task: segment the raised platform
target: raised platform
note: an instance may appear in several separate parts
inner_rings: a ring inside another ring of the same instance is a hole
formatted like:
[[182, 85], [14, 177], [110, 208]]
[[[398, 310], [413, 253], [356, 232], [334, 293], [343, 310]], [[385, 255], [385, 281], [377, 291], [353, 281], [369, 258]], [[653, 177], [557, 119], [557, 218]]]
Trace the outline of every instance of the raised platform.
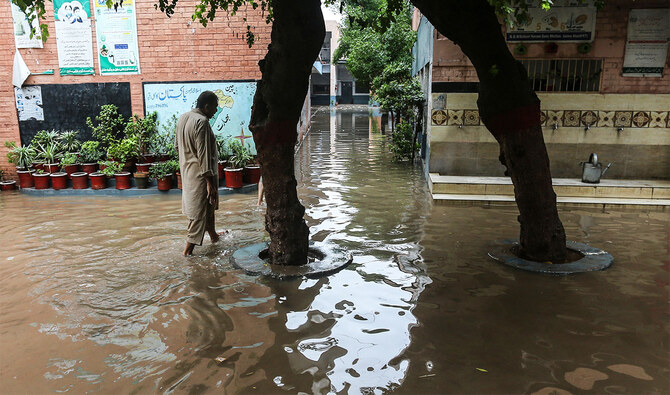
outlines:
[[[559, 204], [599, 206], [639, 206], [663, 208], [670, 206], [670, 181], [658, 180], [603, 180], [598, 184], [583, 183], [577, 179], [557, 179], [552, 180]], [[512, 181], [507, 177], [444, 176], [431, 172], [430, 179], [432, 196], [436, 203], [494, 202], [505, 203], [514, 203], [514, 195]]]
[[[107, 188], [99, 190], [94, 190], [90, 188], [84, 189], [74, 189], [70, 188], [59, 190], [48, 189], [38, 190], [34, 188], [26, 188], [20, 189], [20, 192], [31, 196], [121, 196], [126, 197], [152, 195], [181, 195], [181, 189], [171, 189], [168, 191], [160, 191], [155, 187], [151, 187], [144, 189], [140, 189], [133, 187], [129, 189], [121, 190], [116, 189], [112, 186]], [[225, 195], [237, 193], [243, 193], [257, 191], [259, 184], [246, 184], [239, 188], [235, 188], [219, 187], [219, 195]]]

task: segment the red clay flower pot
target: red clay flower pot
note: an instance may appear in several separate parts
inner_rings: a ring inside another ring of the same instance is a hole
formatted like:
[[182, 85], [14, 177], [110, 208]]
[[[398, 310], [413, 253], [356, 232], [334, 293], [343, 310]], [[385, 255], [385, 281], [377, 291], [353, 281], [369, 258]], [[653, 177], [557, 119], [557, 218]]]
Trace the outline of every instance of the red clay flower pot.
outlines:
[[241, 188], [243, 185], [243, 169], [237, 169], [225, 168], [225, 176], [226, 186], [229, 188]]
[[127, 172], [119, 172], [121, 173], [117, 173], [114, 175], [116, 182], [116, 189], [127, 189], [131, 188], [131, 180], [130, 182], [131, 173]]
[[243, 179], [245, 183], [253, 184], [257, 184], [259, 182], [261, 175], [261, 171], [259, 166], [253, 165], [247, 165], [249, 166], [245, 166], [243, 173], [244, 176]]
[[50, 173], [40, 173], [42, 174], [33, 173], [33, 180], [35, 189], [47, 189], [49, 188], [50, 180]]
[[62, 169], [66, 174], [67, 172], [68, 178], [72, 179], [71, 178], [72, 173], [79, 172], [80, 170], [80, 164], [72, 164], [70, 165], [64, 165], [62, 168]]
[[86, 163], [81, 165], [81, 171], [89, 174], [94, 173], [98, 171], [99, 165], [96, 163]]
[[32, 170], [20, 170], [22, 171], [17, 171], [17, 172], [19, 179], [19, 183], [21, 188], [30, 188], [34, 187], [33, 177], [32, 175], [34, 171]]
[[152, 162], [146, 162], [144, 163], [137, 163], [136, 166], [136, 172], [139, 173], [148, 173], [150, 168], [152, 164]]
[[145, 163], [153, 163], [155, 160], [155, 155], [153, 154], [143, 154], [141, 158], [142, 162]]
[[131, 160], [124, 163], [123, 162], [122, 171], [125, 172], [132, 172], [135, 164], [135, 160]]
[[55, 173], [59, 172], [60, 168], [60, 166], [58, 163], [54, 163], [52, 164], [44, 164], [44, 171], [48, 173]]
[[95, 190], [105, 189], [107, 186], [107, 178], [104, 174], [97, 172], [96, 172], [88, 174], [91, 181], [91, 188]]
[[182, 189], [182, 180], [181, 175], [180, 173], [176, 173], [177, 183], [177, 187], [178, 189]]
[[88, 187], [88, 173], [84, 172], [75, 172], [70, 175], [72, 180], [73, 188], [74, 189], [87, 189]]
[[159, 179], [157, 179], [157, 184], [158, 190], [163, 191], [168, 191], [171, 189], [172, 185], [172, 176], [171, 174], [167, 176]]
[[0, 190], [5, 191], [10, 191], [16, 189], [16, 181], [12, 180], [9, 180], [5, 181], [0, 181]]
[[166, 154], [161, 154], [159, 158], [159, 161], [162, 162], [168, 161], [170, 159], [170, 155]]
[[32, 167], [36, 170], [45, 170], [45, 166], [44, 163], [38, 162], [36, 162], [32, 164]]
[[220, 180], [223, 179], [224, 179], [225, 173], [225, 169], [227, 165], [227, 161], [219, 161], [218, 164], [218, 176]]
[[51, 180], [52, 188], [55, 190], [67, 189], [68, 174], [64, 172], [58, 172], [56, 173], [51, 173], [50, 178], [51, 176]]

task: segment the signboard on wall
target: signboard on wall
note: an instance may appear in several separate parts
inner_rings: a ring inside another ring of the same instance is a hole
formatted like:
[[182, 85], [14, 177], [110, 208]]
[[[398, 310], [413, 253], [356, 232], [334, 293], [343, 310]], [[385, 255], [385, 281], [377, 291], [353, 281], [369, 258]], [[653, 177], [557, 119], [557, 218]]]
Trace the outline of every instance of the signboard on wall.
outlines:
[[242, 142], [256, 152], [251, 133], [248, 129], [256, 86], [256, 81], [235, 81], [225, 82], [145, 82], [143, 85], [145, 113], [157, 112], [159, 122], [165, 122], [174, 115], [178, 118], [182, 114], [195, 108], [198, 96], [205, 90], [213, 91], [219, 97], [219, 103], [216, 114], [210, 121], [214, 133], [218, 136], [235, 138]]
[[55, 12], [55, 24], [57, 48], [60, 73], [62, 75], [85, 75], [94, 74], [93, 56], [92, 49], [92, 36], [90, 14], [90, 5], [89, 0], [53, 0]]
[[623, 68], [622, 72], [623, 76], [654, 77], [662, 77], [668, 50], [668, 42], [670, 35], [670, 9], [636, 9], [630, 11], [628, 23], [627, 38]]
[[[36, 16], [33, 20], [32, 25], [29, 21], [27, 16], [18, 6], [11, 2], [12, 17], [13, 21], [13, 28], [16, 48], [42, 48], [43, 46], [40, 31], [39, 21], [33, 10], [32, 14]], [[34, 27], [34, 33], [32, 38], [31, 36], [31, 31]]]
[[510, 42], [552, 42], [556, 41], [567, 42], [592, 42], [595, 36], [596, 14], [596, 7], [589, 2], [582, 4], [578, 1], [564, 0], [556, 0], [548, 11], [538, 6], [538, 2], [531, 2], [528, 6], [528, 20], [523, 23], [516, 23], [512, 26], [507, 26], [506, 40]]
[[116, 7], [107, 8], [106, 0], [95, 0], [95, 8], [97, 51], [101, 75], [122, 74], [140, 74], [135, 4], [135, 0], [125, 0]]

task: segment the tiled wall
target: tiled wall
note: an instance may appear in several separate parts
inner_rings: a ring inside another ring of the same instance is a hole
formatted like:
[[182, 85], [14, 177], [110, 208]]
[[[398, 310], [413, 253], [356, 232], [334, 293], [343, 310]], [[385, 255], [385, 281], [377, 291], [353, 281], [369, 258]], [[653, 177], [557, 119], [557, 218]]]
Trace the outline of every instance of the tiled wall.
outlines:
[[[564, 94], [540, 93], [543, 133], [552, 165], [552, 176], [557, 177], [578, 178], [580, 169], [579, 162], [588, 160], [589, 154], [595, 151], [603, 161], [615, 162], [607, 174], [607, 178], [644, 179], [670, 179], [670, 95]], [[449, 175], [502, 176], [504, 169], [498, 160], [498, 145], [493, 137], [483, 125], [476, 109], [476, 94], [462, 93], [441, 94], [437, 93], [432, 95], [429, 171]]]

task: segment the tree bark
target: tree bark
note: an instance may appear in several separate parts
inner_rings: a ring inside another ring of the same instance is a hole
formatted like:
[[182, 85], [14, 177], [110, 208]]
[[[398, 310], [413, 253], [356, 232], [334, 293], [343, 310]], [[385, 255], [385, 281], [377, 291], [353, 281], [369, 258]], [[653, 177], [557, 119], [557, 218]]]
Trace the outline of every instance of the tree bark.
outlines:
[[520, 214], [518, 218], [520, 225], [520, 256], [536, 261], [564, 262], [566, 255], [565, 232], [557, 212], [556, 197], [552, 185], [549, 162], [540, 122], [540, 101], [529, 83], [525, 69], [511, 54], [504, 39], [499, 21], [487, 0], [412, 0], [413, 4], [423, 13], [438, 31], [460, 46], [475, 68], [480, 82], [478, 104], [481, 119], [500, 145], [500, 158], [514, 184], [515, 198]]
[[267, 208], [266, 215], [266, 229], [270, 235], [269, 258], [273, 264], [286, 265], [298, 265], [307, 263], [309, 231], [303, 217], [305, 209], [298, 199], [294, 171], [294, 150], [297, 134], [297, 126], [308, 89], [309, 79], [313, 63], [317, 57], [325, 37], [325, 28], [319, 0], [273, 0], [274, 21], [267, 55], [258, 63], [263, 76], [257, 85], [249, 127], [252, 132], [260, 164]]

